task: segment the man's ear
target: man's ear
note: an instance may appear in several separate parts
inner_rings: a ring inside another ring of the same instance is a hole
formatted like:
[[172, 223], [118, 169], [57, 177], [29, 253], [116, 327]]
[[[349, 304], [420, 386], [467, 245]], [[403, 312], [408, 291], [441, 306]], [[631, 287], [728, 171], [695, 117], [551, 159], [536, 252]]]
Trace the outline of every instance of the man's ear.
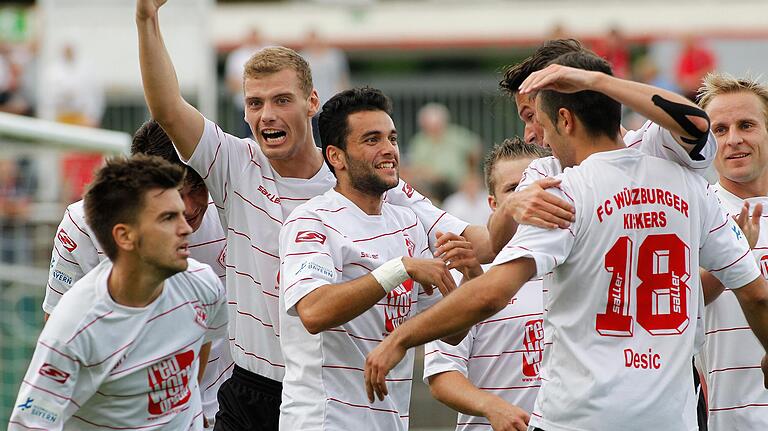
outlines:
[[136, 246], [136, 234], [135, 229], [132, 225], [121, 223], [117, 223], [112, 229], [112, 235], [118, 249], [126, 251], [133, 251]]
[[319, 96], [316, 90], [317, 89], [313, 89], [309, 97], [309, 107], [308, 114], [309, 118], [314, 117], [319, 111], [321, 107], [320, 104]]
[[576, 126], [575, 121], [575, 117], [571, 111], [565, 108], [560, 108], [558, 111], [558, 125], [563, 129], [566, 134], [573, 134]]
[[346, 161], [345, 152], [339, 148], [330, 144], [326, 149], [326, 155], [328, 162], [334, 169], [334, 171], [340, 171], [346, 169]]

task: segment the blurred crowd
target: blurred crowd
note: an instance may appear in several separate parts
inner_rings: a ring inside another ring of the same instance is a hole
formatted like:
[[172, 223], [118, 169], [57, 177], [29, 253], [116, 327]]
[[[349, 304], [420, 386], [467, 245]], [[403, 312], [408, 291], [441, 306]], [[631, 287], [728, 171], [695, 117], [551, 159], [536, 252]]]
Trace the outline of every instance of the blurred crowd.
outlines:
[[[401, 141], [401, 176], [445, 209], [472, 224], [484, 224], [488, 218], [487, 192], [482, 180], [480, 163], [485, 151], [495, 143], [483, 141], [483, 130], [472, 130], [456, 122], [448, 107], [437, 103], [427, 103], [417, 111], [417, 134]], [[77, 45], [65, 42], [59, 46], [53, 63], [43, 72], [38, 71], [38, 47], [36, 43], [18, 44], [0, 43], [0, 112], [32, 116], [87, 127], [101, 127], [106, 105], [105, 92], [92, 66], [94, 60], [79, 54]], [[705, 42], [693, 36], [681, 38], [679, 58], [674, 59], [673, 76], [665, 77], [643, 41], [628, 41], [619, 28], [612, 28], [604, 36], [590, 41], [591, 49], [611, 62], [617, 76], [648, 83], [694, 98], [703, 76], [717, 66], [717, 58]], [[24, 235], [23, 226], [30, 214], [29, 203], [34, 201], [36, 186], [34, 160], [6, 155], [0, 155], [0, 224], [3, 262], [15, 261], [26, 252], [7, 251], [18, 246], [10, 237]], [[345, 52], [330, 43], [314, 29], [309, 29], [299, 49], [312, 68], [315, 85], [322, 103], [338, 91], [349, 88], [353, 79]], [[252, 53], [274, 42], [253, 28], [224, 56], [223, 81], [237, 116], [243, 119], [242, 68]], [[78, 152], [61, 155], [59, 170], [64, 173], [60, 179], [62, 205], [79, 199], [95, 168], [102, 162], [102, 155]], [[646, 120], [631, 112], [625, 112], [625, 125], [636, 128]], [[46, 80], [52, 91], [44, 97], [36, 97], [39, 80]], [[565, 28], [559, 26], [552, 30], [551, 37], [570, 37]], [[251, 134], [244, 120], [233, 133], [242, 136]]]

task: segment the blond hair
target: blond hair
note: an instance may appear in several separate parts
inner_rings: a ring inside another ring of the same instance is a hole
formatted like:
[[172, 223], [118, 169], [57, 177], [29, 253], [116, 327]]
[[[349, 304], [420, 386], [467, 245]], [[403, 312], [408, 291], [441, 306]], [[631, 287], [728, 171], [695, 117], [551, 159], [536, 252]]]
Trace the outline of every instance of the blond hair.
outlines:
[[300, 87], [306, 97], [311, 94], [313, 87], [312, 77], [310, 68], [306, 60], [295, 51], [289, 48], [278, 46], [270, 46], [257, 51], [246, 63], [244, 67], [244, 79], [256, 79], [279, 72], [285, 69], [290, 69], [296, 72]]
[[703, 85], [698, 89], [698, 104], [704, 110], [712, 101], [717, 96], [742, 92], [748, 92], [754, 94], [761, 100], [763, 107], [763, 114], [768, 124], [768, 87], [758, 82], [758, 80], [750, 77], [742, 78], [737, 78], [725, 73], [713, 72], [706, 75], [703, 81]]

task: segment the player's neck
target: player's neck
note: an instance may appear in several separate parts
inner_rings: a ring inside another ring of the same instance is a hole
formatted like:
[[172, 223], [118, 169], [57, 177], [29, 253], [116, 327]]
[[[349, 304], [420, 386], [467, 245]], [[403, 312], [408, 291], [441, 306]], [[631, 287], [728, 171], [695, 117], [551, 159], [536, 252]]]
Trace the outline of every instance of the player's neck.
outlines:
[[283, 178], [294, 178], [307, 179], [311, 178], [318, 173], [324, 163], [322, 154], [315, 145], [310, 135], [309, 140], [303, 143], [303, 147], [293, 157], [280, 160], [270, 160], [269, 162], [273, 169]]
[[726, 190], [739, 198], [744, 199], [755, 197], [761, 197], [768, 196], [768, 175], [764, 175], [764, 176], [755, 180], [741, 183], [733, 181], [721, 176], [719, 180], [721, 186]]
[[129, 259], [121, 259], [118, 257], [108, 278], [107, 284], [109, 294], [115, 302], [121, 305], [129, 307], [144, 307], [152, 303], [162, 293], [165, 277], [152, 270], [145, 268], [140, 268], [139, 265], [132, 264]]
[[580, 145], [576, 147], [575, 156], [577, 166], [578, 165], [590, 156], [597, 153], [622, 149], [627, 147], [624, 143], [618, 139], [614, 139], [603, 136], [603, 137], [594, 138], [592, 137], [586, 138], [585, 142], [589, 142], [585, 145]]
[[357, 189], [350, 184], [340, 181], [338, 181], [334, 189], [351, 201], [364, 212], [369, 215], [377, 215], [381, 214], [381, 209], [383, 201], [383, 194], [378, 194], [378, 195], [367, 193]]

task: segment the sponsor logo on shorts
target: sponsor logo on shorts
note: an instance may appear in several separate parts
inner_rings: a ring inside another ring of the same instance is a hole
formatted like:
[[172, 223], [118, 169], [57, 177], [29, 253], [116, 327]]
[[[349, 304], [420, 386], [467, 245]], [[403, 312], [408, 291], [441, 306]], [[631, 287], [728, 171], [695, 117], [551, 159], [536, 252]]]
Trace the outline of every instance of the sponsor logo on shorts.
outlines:
[[68, 274], [62, 271], [58, 270], [54, 270], [53, 274], [53, 278], [66, 284], [70, 286], [71, 286], [73, 282], [73, 277]]
[[413, 196], [414, 192], [414, 190], [410, 184], [406, 183], [404, 183], [402, 190], [407, 196], [409, 198], [411, 198]]
[[540, 367], [543, 355], [543, 343], [544, 335], [542, 318], [541, 319], [531, 320], [525, 323], [523, 345], [524, 349], [523, 354], [522, 371], [524, 376], [530, 378], [535, 378], [539, 376]]
[[152, 415], [165, 415], [186, 404], [191, 399], [191, 391], [189, 387], [190, 380], [197, 377], [193, 375], [193, 364], [195, 357], [194, 350], [189, 350], [154, 364], [148, 368], [148, 377], [150, 389], [148, 396], [148, 412]]
[[36, 417], [48, 423], [52, 424], [56, 422], [59, 416], [59, 414], [52, 407], [45, 404], [32, 398], [28, 398], [25, 402], [17, 406], [20, 412], [26, 415]]
[[295, 241], [296, 243], [307, 242], [313, 242], [323, 244], [326, 239], [325, 235], [315, 231], [298, 231]]
[[39, 374], [52, 380], [60, 384], [64, 384], [70, 376], [70, 374], [58, 368], [53, 365], [48, 363], [44, 363], [38, 371]]
[[62, 244], [65, 249], [71, 253], [77, 248], [77, 243], [65, 232], [63, 228], [58, 231], [57, 237]]

